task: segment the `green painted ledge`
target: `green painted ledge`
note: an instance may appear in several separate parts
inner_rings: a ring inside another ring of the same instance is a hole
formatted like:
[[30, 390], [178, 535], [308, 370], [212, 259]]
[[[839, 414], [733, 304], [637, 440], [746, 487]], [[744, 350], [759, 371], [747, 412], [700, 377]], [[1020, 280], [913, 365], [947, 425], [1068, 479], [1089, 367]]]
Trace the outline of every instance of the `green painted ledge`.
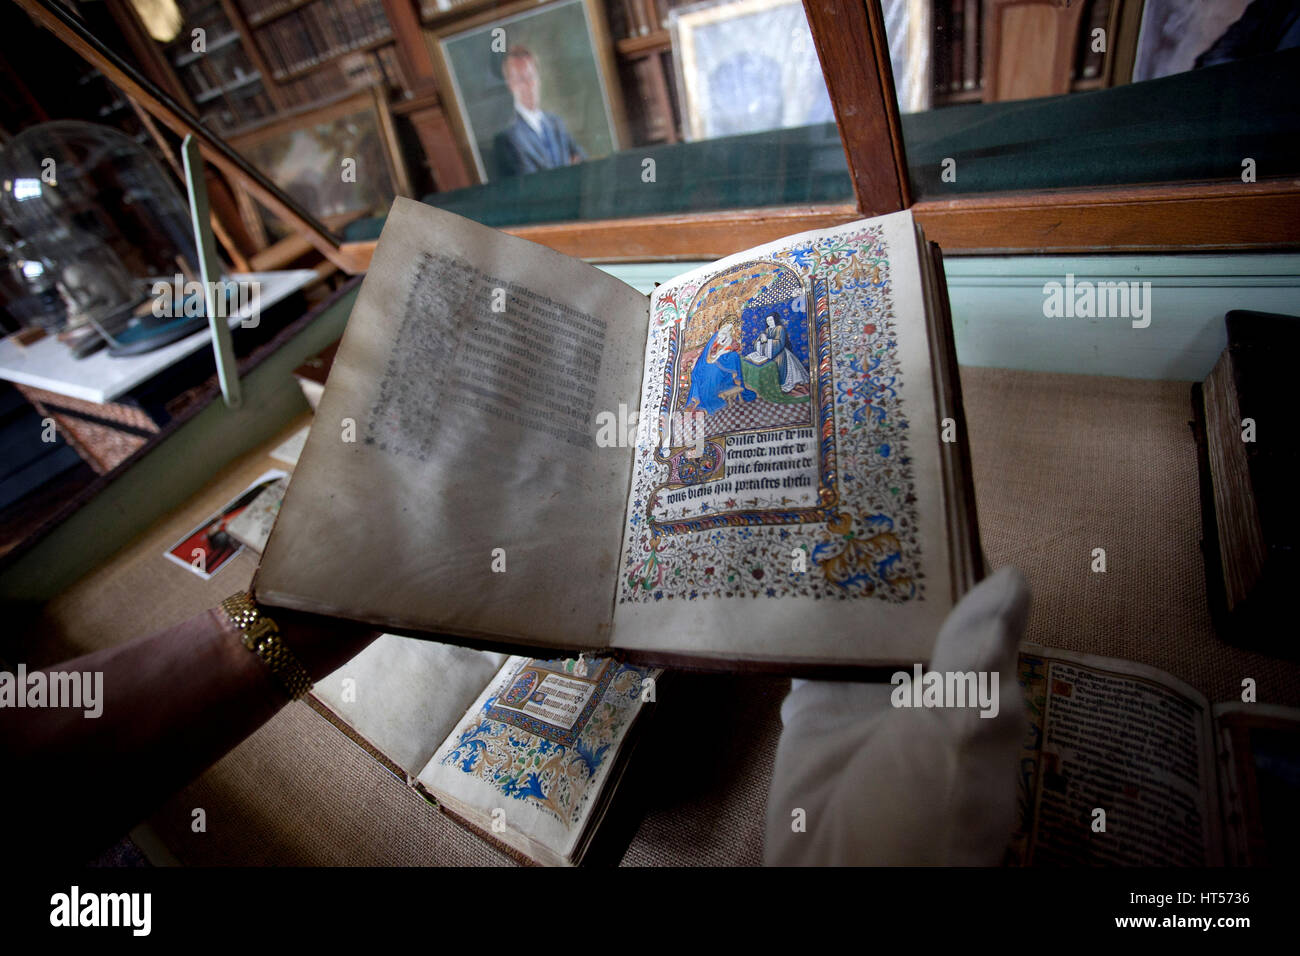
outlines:
[[308, 406], [291, 371], [342, 335], [360, 286], [354, 286], [323, 307], [316, 318], [242, 378], [243, 401], [239, 410], [229, 410], [219, 398], [179, 426], [0, 574], [0, 601], [31, 605], [45, 602], [108, 559], [157, 520], [189, 500], [224, 466], [272, 437]]

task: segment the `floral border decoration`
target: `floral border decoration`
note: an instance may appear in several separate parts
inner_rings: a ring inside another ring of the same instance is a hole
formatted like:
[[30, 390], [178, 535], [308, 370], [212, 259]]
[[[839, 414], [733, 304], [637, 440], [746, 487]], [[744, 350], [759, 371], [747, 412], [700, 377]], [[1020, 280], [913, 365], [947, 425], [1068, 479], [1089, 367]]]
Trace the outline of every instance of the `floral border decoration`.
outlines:
[[[810, 288], [824, 283], [829, 296], [833, 417], [824, 423], [838, 447], [834, 470], [837, 499], [815, 522], [792, 516], [790, 524], [710, 528], [669, 535], [648, 521], [650, 494], [667, 479], [668, 465], [656, 461], [653, 452], [657, 438], [642, 417], [628, 519], [627, 540], [619, 583], [619, 604], [715, 597], [778, 597], [790, 595], [824, 598], [874, 597], [895, 604], [925, 599], [925, 577], [917, 528], [916, 476], [909, 450], [909, 422], [901, 397], [902, 375], [888, 251], [879, 225], [808, 241], [765, 256], [794, 268]], [[657, 297], [650, 325], [642, 408], [659, 408], [676, 327], [682, 324], [688, 305], [707, 277]], [[776, 513], [789, 508], [776, 494], [758, 506]], [[794, 552], [804, 551], [803, 571]]]
[[[454, 743], [439, 760], [441, 766], [453, 768], [481, 780], [507, 798], [527, 802], [570, 829], [580, 821], [585, 807], [599, 790], [595, 782], [608, 770], [608, 765], [641, 706], [643, 683], [652, 670], [612, 661], [604, 677], [606, 684], [573, 744], [558, 743], [491, 717], [497, 699], [508, 689], [522, 668], [535, 662], [526, 661], [498, 683], [479, 709], [462, 727]], [[572, 674], [574, 661], [547, 662]]]

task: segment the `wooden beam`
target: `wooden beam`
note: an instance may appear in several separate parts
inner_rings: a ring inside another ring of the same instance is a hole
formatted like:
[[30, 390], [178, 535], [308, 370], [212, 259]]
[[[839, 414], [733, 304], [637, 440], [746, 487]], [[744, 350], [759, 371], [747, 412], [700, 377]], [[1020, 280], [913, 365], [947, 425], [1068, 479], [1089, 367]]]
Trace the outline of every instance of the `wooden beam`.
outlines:
[[[313, 247], [299, 234], [291, 234], [250, 256], [250, 271], [256, 272], [273, 271], [291, 268], [293, 263], [310, 252]], [[362, 210], [328, 216], [326, 223], [331, 229], [340, 229], [349, 223], [364, 216]], [[365, 271], [369, 261], [368, 255], [360, 271]]]
[[[854, 206], [848, 204], [818, 207], [778, 207], [729, 211], [713, 213], [502, 227], [502, 231], [542, 244], [568, 255], [596, 262], [714, 259], [802, 231], [829, 227], [861, 218]], [[376, 242], [344, 243], [343, 250], [359, 264], [370, 262]]]
[[[987, 102], [1008, 101], [1066, 94], [1070, 91], [1075, 50], [1085, 3], [1080, 0], [1072, 4], [1067, 0], [985, 0], [982, 45], [983, 99]], [[1034, 50], [1036, 55], [1025, 55], [1028, 50]]]
[[475, 184], [476, 180], [471, 174], [456, 143], [456, 137], [444, 112], [438, 105], [407, 111], [406, 116], [420, 141], [435, 184], [439, 191], [450, 191]]
[[180, 137], [191, 133], [202, 146], [204, 157], [228, 175], [237, 179], [275, 214], [293, 225], [318, 251], [345, 271], [354, 272], [353, 263], [340, 249], [339, 242], [314, 218], [202, 125], [201, 121], [123, 60], [89, 32], [86, 26], [52, 0], [14, 0], [17, 4], [156, 118]]
[[[1300, 179], [1252, 184], [1180, 185], [1007, 194], [1003, 193], [917, 203], [911, 208], [930, 239], [939, 243], [946, 254], [993, 254], [1239, 251], [1300, 247]], [[590, 262], [710, 260], [801, 231], [835, 226], [862, 217], [852, 205], [757, 208], [714, 213], [505, 227], [505, 231]], [[375, 242], [345, 244], [344, 250], [362, 269], [368, 264]]]
[[912, 203], [887, 40], [879, 0], [804, 0], [805, 9], [834, 110], [857, 200], [857, 207], [865, 217], [901, 210]]
[[173, 97], [186, 109], [193, 112], [195, 106], [159, 45], [148, 32], [135, 9], [127, 0], [107, 0], [106, 7], [117, 24], [141, 69], [146, 76]]
[[1180, 252], [1300, 247], [1300, 180], [1279, 180], [1245, 184], [1165, 185], [1010, 194], [1000, 193], [918, 203], [912, 207], [928, 238], [939, 243], [945, 252], [1013, 254], [1025, 253]]
[[420, 20], [418, 0], [381, 0], [386, 16], [391, 28], [399, 64], [408, 81], [411, 93], [418, 96], [430, 88], [436, 88], [436, 75], [430, 54], [426, 45]]

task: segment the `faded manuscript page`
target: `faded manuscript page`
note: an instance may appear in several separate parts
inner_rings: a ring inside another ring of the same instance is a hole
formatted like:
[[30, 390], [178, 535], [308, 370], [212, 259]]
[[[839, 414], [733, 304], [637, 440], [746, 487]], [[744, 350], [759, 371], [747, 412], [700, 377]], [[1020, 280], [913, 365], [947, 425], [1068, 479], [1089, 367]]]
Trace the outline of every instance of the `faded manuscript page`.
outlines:
[[344, 336], [310, 434], [254, 584], [260, 601], [366, 621], [388, 631], [430, 631], [569, 647], [601, 647], [607, 642], [631, 449], [597, 447], [597, 415], [638, 389], [647, 315], [647, 298], [591, 266], [411, 200], [394, 203]]
[[1138, 663], [1025, 645], [1019, 660], [1019, 682], [1026, 696], [1029, 727], [1022, 749], [1019, 779], [1020, 825], [1012, 844], [1011, 858], [1024, 864], [1201, 866], [1221, 864], [1221, 844], [1211, 711], [1203, 696], [1171, 675]]
[[917, 238], [912, 217], [906, 212], [783, 239], [686, 274], [656, 289], [652, 298], [638, 438], [616, 598], [614, 647], [827, 665], [877, 665], [928, 659], [935, 636], [954, 599], [946, 521], [947, 504], [938, 453], [939, 433]]

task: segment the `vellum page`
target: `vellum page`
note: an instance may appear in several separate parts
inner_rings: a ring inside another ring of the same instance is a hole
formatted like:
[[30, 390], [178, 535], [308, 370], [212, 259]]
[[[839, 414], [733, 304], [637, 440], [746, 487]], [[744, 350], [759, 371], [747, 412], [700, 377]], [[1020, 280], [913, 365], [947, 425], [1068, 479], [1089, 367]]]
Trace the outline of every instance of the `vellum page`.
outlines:
[[547, 661], [512, 656], [420, 773], [419, 781], [450, 808], [517, 849], [537, 858], [539, 845], [562, 859], [575, 851], [614, 769], [625, 739], [641, 709], [644, 683], [661, 672], [602, 657], [580, 665], [573, 659]]
[[504, 663], [507, 655], [385, 633], [342, 667], [316, 683], [311, 693], [362, 737], [408, 774], [416, 775]]
[[[1021, 749], [1018, 780], [1021, 818], [1011, 844], [1011, 858], [1026, 864], [1203, 866], [1222, 864], [1222, 841], [1215, 766], [1215, 746], [1211, 707], [1199, 692], [1171, 675], [1139, 663], [1024, 644], [1020, 655], [1015, 683], [1004, 676], [1001, 685], [1008, 694], [1018, 683], [1025, 695], [1030, 722]], [[1093, 832], [1096, 807], [1106, 810], [1106, 839]]]
[[911, 214], [906, 212], [779, 240], [687, 274], [654, 290], [646, 352], [639, 432], [617, 588], [613, 647], [818, 664], [880, 665], [927, 659], [939, 627], [953, 601], [944, 487], [939, 466], [935, 397], [916, 237]]
[[597, 414], [636, 393], [645, 333], [647, 298], [591, 266], [411, 200], [394, 203], [335, 360], [324, 395], [255, 583], [258, 599], [270, 604], [361, 619], [387, 630], [433, 631], [572, 647], [601, 647], [607, 642], [631, 448], [597, 448]]

